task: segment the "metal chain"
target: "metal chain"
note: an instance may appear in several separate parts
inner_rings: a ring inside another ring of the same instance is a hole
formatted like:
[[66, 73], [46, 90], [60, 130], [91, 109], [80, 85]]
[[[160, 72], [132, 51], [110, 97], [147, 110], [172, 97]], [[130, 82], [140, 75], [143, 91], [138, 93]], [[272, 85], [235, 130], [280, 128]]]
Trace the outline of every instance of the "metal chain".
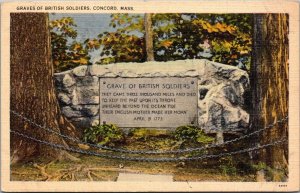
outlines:
[[31, 124], [37, 126], [37, 127], [47, 131], [55, 134], [61, 137], [72, 141], [75, 142], [87, 145], [93, 147], [111, 151], [124, 153], [133, 154], [179, 154], [192, 152], [204, 150], [230, 144], [237, 141], [244, 139], [257, 134], [265, 130], [273, 128], [276, 125], [284, 122], [288, 120], [288, 116], [284, 117], [284, 118], [279, 120], [274, 123], [267, 126], [263, 128], [248, 134], [223, 142], [225, 143], [219, 144], [212, 144], [207, 146], [195, 148], [189, 148], [181, 150], [175, 150], [159, 151], [161, 150], [155, 151], [150, 151], [134, 150], [130, 150], [119, 148], [114, 148], [106, 146], [85, 142], [73, 137], [62, 134], [61, 133], [54, 130], [45, 126], [38, 124], [26, 117], [20, 114], [13, 110], [10, 110], [11, 113]]
[[85, 154], [105, 158], [114, 159], [118, 159], [130, 161], [152, 162], [173, 162], [186, 161], [199, 160], [212, 158], [216, 158], [233, 155], [243, 153], [250, 152], [256, 150], [262, 149], [270, 146], [274, 146], [287, 141], [285, 137], [273, 142], [259, 146], [240, 150], [236, 151], [217, 154], [209, 154], [211, 155], [206, 154], [201, 156], [195, 157], [188, 157], [170, 158], [166, 157], [162, 158], [155, 158], [137, 157], [119, 156], [107, 154], [99, 153], [92, 151], [88, 151], [65, 146], [34, 138], [18, 131], [13, 130], [9, 131], [14, 134], [31, 140], [36, 142], [50, 146], [54, 148], [60, 149], [77, 153]]

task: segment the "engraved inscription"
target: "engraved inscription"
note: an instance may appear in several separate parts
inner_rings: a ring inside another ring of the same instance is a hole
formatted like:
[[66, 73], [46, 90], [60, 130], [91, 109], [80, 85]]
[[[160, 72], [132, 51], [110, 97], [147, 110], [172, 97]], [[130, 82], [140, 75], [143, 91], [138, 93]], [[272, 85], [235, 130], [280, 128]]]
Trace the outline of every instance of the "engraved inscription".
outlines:
[[174, 77], [170, 78], [100, 78], [100, 123], [112, 123], [122, 127], [176, 127], [184, 125], [197, 125], [197, 78], [177, 78]]

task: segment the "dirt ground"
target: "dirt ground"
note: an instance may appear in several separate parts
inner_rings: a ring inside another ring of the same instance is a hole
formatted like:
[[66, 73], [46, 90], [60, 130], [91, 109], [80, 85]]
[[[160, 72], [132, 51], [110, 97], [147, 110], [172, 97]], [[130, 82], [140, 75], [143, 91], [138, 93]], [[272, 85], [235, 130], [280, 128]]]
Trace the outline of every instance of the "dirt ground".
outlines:
[[[154, 162], [142, 162], [111, 159], [107, 159], [99, 157], [81, 154], [71, 154], [81, 159], [78, 161], [65, 161], [36, 159], [30, 162], [17, 164], [11, 166], [11, 180], [16, 181], [116, 181], [119, 173], [125, 173], [162, 174], [173, 175], [173, 181], [255, 181], [255, 172], [247, 165], [249, 158], [247, 154], [231, 157], [223, 157], [219, 159], [213, 159], [188, 162], [164, 162], [160, 163]], [[119, 148], [135, 150], [173, 150], [178, 148], [178, 140], [164, 134], [155, 132], [157, 133], [139, 136], [135, 135], [128, 138]], [[216, 150], [208, 153], [216, 153], [231, 150], [238, 149], [240, 146], [228, 148]], [[174, 157], [180, 155], [148, 155], [147, 157]], [[88, 146], [88, 151], [96, 151], [99, 153], [109, 153], [107, 152], [89, 148]], [[113, 154], [120, 156], [123, 154], [114, 152]], [[195, 156], [195, 154], [190, 154], [190, 156]]]
[[207, 167], [196, 167], [192, 165], [181, 163], [159, 163], [139, 162], [116, 160], [100, 158], [99, 157], [83, 155], [79, 157], [80, 161], [75, 162], [65, 161], [60, 161], [38, 160], [24, 164], [19, 164], [11, 166], [11, 180], [16, 181], [116, 181], [118, 176], [119, 172], [153, 174], [172, 174], [174, 181], [254, 181], [256, 177], [252, 174], [247, 175], [238, 173], [234, 174], [225, 174], [218, 166], [214, 167], [213, 166]]

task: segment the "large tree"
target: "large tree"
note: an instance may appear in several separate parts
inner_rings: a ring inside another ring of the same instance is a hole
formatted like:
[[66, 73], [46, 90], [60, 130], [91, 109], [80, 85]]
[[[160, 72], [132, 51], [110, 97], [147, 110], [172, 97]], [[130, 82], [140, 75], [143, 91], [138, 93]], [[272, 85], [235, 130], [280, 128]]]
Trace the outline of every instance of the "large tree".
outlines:
[[[254, 23], [253, 52], [251, 69], [252, 103], [252, 128], [253, 130], [262, 128], [279, 120], [287, 116], [288, 114], [288, 30], [288, 14], [259, 14], [254, 16]], [[287, 171], [288, 161], [288, 144], [280, 146], [273, 146], [272, 148], [268, 148], [259, 153], [260, 161], [265, 163], [269, 166], [278, 171]], [[288, 123], [275, 125], [273, 129], [266, 130], [261, 136], [260, 143], [264, 144], [282, 137], [288, 137]], [[272, 175], [273, 180], [284, 180], [286, 174], [284, 175]]]
[[[53, 66], [51, 62], [51, 58], [50, 39], [48, 23], [48, 15], [44, 13], [11, 13], [11, 32], [10, 45], [11, 49], [10, 72], [11, 87], [10, 102], [10, 107], [12, 111], [30, 119], [37, 124], [49, 127], [58, 132], [70, 135], [74, 137], [77, 135], [74, 126], [67, 121], [61, 114], [55, 94], [53, 80]], [[29, 160], [36, 156], [50, 157], [55, 159], [74, 158], [64, 150], [60, 150], [45, 146], [12, 133], [11, 138], [11, 163]], [[17, 130], [30, 136], [50, 142], [68, 146], [66, 142], [60, 137], [54, 134], [45, 131], [28, 122], [12, 113], [10, 125], [11, 130]]]

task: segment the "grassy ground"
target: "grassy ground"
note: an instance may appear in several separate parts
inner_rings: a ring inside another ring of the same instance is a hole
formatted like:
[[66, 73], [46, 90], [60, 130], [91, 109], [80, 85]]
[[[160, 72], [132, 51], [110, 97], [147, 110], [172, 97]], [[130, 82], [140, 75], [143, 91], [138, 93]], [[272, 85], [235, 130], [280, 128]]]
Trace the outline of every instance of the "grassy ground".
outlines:
[[61, 161], [38, 160], [34, 162], [29, 162], [25, 164], [18, 164], [11, 167], [11, 180], [24, 181], [103, 181], [116, 181], [118, 176], [119, 172], [151, 174], [172, 174], [174, 177], [174, 181], [254, 181], [256, 177], [252, 174], [248, 174], [234, 173], [227, 174], [220, 168], [216, 166], [204, 167], [196, 167], [188, 164], [168, 163], [153, 163], [137, 162], [105, 159], [93, 156], [79, 156], [81, 160], [77, 162]]
[[[237, 157], [224, 157], [220, 159], [203, 160], [199, 161], [187, 162], [161, 163], [143, 162], [139, 162], [100, 158], [100, 157], [76, 154], [72, 154], [80, 159], [80, 161], [73, 162], [69, 161], [58, 161], [37, 159], [32, 162], [18, 164], [11, 166], [11, 180], [22, 181], [116, 181], [120, 172], [152, 174], [172, 174], [174, 181], [255, 181], [255, 171], [251, 170], [243, 161], [249, 159], [247, 155], [241, 155]], [[143, 132], [127, 137], [126, 142], [119, 146], [122, 148], [140, 150], [152, 150], [157, 149], [162, 150], [166, 150], [182, 148], [182, 144], [165, 133], [149, 133], [145, 136]], [[222, 149], [219, 151], [227, 151], [227, 149]], [[178, 156], [176, 155], [164, 155], [167, 156]], [[89, 150], [96, 151], [90, 148]], [[211, 153], [218, 153], [212, 151]]]

